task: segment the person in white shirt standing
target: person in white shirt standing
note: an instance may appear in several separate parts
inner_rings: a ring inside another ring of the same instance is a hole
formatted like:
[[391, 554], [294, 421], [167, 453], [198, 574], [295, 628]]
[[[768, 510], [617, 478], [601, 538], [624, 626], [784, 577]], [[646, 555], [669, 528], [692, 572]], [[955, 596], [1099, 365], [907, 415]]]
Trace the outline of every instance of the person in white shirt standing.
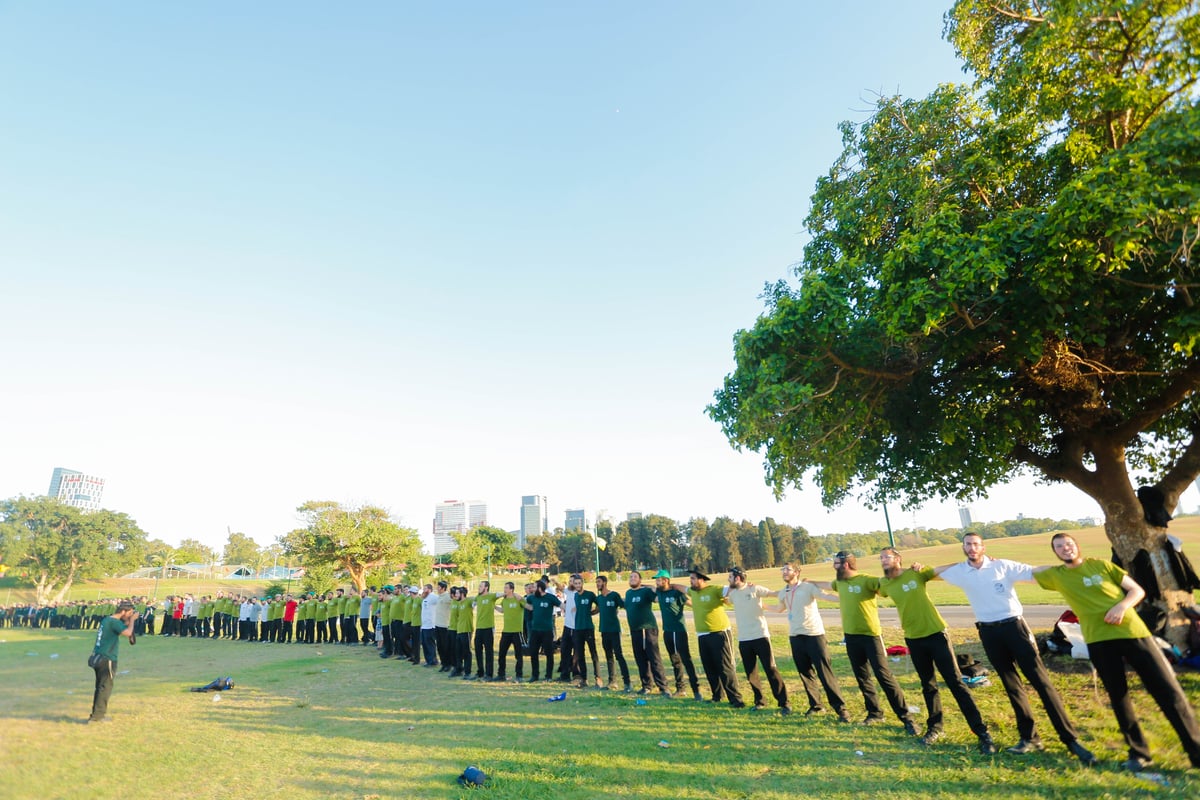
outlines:
[[747, 583], [745, 571], [736, 566], [729, 569], [729, 586], [726, 596], [733, 605], [738, 638], [739, 654], [754, 697], [754, 710], [760, 710], [766, 707], [758, 667], [760, 661], [767, 677], [770, 688], [782, 715], [786, 716], [792, 713], [785, 684], [776, 664], [772, 650], [768, 625], [760, 599], [776, 594], [765, 587]]
[[789, 563], [780, 568], [785, 586], [777, 594], [779, 611], [786, 612], [789, 626], [789, 641], [791, 652], [809, 703], [805, 716], [811, 716], [825, 711], [816, 688], [819, 680], [830, 706], [837, 715], [840, 722], [851, 723], [837, 679], [832, 669], [823, 620], [819, 613], [818, 598], [838, 603], [839, 597], [826, 592], [815, 584], [801, 578], [799, 569]]
[[578, 574], [572, 574], [569, 578], [567, 586], [562, 595], [563, 603], [561, 609], [564, 627], [561, 642], [558, 680], [562, 682], [569, 682], [578, 671], [575, 666], [573, 657], [574, 635], [576, 623], [576, 608], [575, 599], [576, 593], [582, 589], [582, 577]]

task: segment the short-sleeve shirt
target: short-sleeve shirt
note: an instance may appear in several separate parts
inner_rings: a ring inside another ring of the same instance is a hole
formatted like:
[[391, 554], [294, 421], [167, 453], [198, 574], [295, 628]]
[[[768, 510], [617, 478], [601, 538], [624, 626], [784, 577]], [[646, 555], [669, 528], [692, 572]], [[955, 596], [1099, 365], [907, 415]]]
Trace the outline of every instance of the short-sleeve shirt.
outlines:
[[694, 620], [697, 635], [728, 630], [731, 626], [724, 605], [724, 598], [721, 586], [711, 584], [701, 589], [689, 588], [688, 595], [692, 603]]
[[601, 633], [621, 633], [618, 610], [624, 607], [624, 602], [621, 596], [615, 591], [609, 591], [598, 597], [599, 617], [599, 629]]
[[475, 627], [481, 630], [495, 628], [495, 608], [499, 595], [490, 592], [476, 595], [472, 600], [475, 611]]
[[653, 612], [653, 604], [655, 600], [655, 590], [644, 585], [636, 589], [627, 589], [624, 600], [627, 620], [630, 630], [656, 630], [658, 625]]
[[883, 596], [891, 598], [896, 605], [901, 625], [907, 638], [918, 639], [946, 630], [946, 623], [928, 596], [925, 585], [936, 576], [932, 567], [927, 567], [918, 572], [911, 568], [903, 570], [894, 578], [884, 576], [879, 579], [879, 593]]
[[801, 580], [794, 584], [784, 586], [777, 594], [779, 603], [787, 610], [790, 636], [817, 636], [824, 635], [825, 630], [817, 602], [822, 589], [807, 581]]
[[1013, 587], [1016, 582], [1033, 580], [1032, 567], [1027, 564], [1004, 559], [995, 559], [985, 556], [978, 570], [965, 561], [952, 565], [939, 575], [943, 580], [963, 590], [979, 622], [995, 622], [1023, 615], [1023, 608]]
[[682, 633], [686, 631], [684, 623], [684, 612], [687, 602], [687, 595], [672, 587], [665, 590], [655, 590], [662, 618], [662, 628], [664, 632]]
[[118, 618], [111, 616], [107, 616], [102, 621], [98, 631], [93, 653], [101, 655], [112, 661], [117, 661], [119, 643], [121, 634], [128, 626]]
[[726, 594], [733, 605], [737, 627], [737, 635], [739, 642], [747, 642], [770, 637], [760, 598], [774, 594], [767, 587], [757, 585], [753, 586], [745, 585], [740, 588], [730, 588]]
[[554, 609], [560, 606], [561, 602], [557, 596], [551, 593], [547, 593], [540, 596], [535, 594], [530, 596], [530, 603], [533, 608], [530, 630], [537, 631], [554, 631]]
[[515, 594], [510, 597], [504, 597], [499, 601], [502, 609], [502, 633], [519, 633], [523, 631], [524, 617], [524, 606], [525, 598]]
[[587, 589], [574, 594], [574, 600], [576, 609], [574, 630], [595, 630], [592, 612], [596, 605], [597, 598], [595, 594]]
[[837, 579], [830, 584], [838, 594], [843, 627], [845, 634], [859, 635], [880, 636], [882, 631], [879, 621], [876, 598], [879, 588], [879, 580], [874, 576], [859, 574], [849, 579]]
[[1114, 625], [1104, 622], [1104, 615], [1127, 595], [1121, 584], [1127, 572], [1109, 561], [1087, 558], [1075, 569], [1061, 564], [1035, 574], [1035, 580], [1044, 588], [1060, 591], [1078, 617], [1085, 642], [1089, 643], [1125, 639], [1145, 638], [1151, 635], [1143, 620], [1131, 609], [1126, 611], [1121, 623]]

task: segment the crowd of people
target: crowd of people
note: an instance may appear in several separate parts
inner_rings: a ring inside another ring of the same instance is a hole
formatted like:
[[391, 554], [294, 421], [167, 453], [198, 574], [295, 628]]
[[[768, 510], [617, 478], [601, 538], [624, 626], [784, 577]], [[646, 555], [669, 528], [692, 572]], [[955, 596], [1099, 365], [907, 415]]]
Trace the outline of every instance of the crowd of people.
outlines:
[[[944, 620], [927, 594], [927, 583], [940, 579], [962, 589], [975, 615], [981, 643], [1014, 711], [1018, 741], [1006, 750], [1018, 756], [1046, 749], [1024, 683], [1034, 688], [1061, 743], [1084, 767], [1098, 762], [1083, 743], [1043, 663], [1013, 584], [1032, 581], [1061, 593], [1080, 619], [1090, 658], [1107, 693], [1129, 752], [1123, 767], [1138, 773], [1151, 765], [1151, 754], [1129, 698], [1126, 667], [1134, 669], [1178, 736], [1193, 767], [1200, 768], [1200, 732], [1193, 709], [1170, 666], [1134, 609], [1144, 595], [1138, 584], [1113, 562], [1083, 558], [1075, 538], [1061, 532], [1052, 539], [1058, 565], [1040, 567], [987, 556], [983, 538], [969, 533], [961, 543], [966, 560], [942, 566], [906, 565], [895, 548], [880, 552], [881, 577], [860, 573], [855, 555], [843, 551], [834, 556], [835, 579], [826, 583], [803, 580], [794, 564], [781, 567], [782, 587], [774, 590], [748, 581], [745, 571], [733, 566], [722, 584], [695, 567], [684, 586], [664, 570], [654, 574], [652, 587], [634, 570], [624, 593], [611, 590], [604, 575], [589, 589], [577, 573], [561, 586], [547, 576], [518, 588], [509, 581], [497, 593], [483, 580], [474, 593], [444, 581], [417, 586], [256, 598], [223, 593], [168, 598], [158, 610], [162, 623], [158, 635], [258, 642], [375, 646], [381, 658], [394, 658], [469, 681], [562, 681], [588, 688], [633, 692], [620, 615], [623, 610], [641, 693], [702, 700], [701, 672], [707, 682], [708, 701], [765, 710], [769, 691], [781, 715], [793, 714], [792, 698], [774, 656], [766, 611], [786, 613], [790, 650], [810, 717], [829, 710], [844, 724], [852, 721], [845, 696], [833, 669], [818, 600], [837, 602], [852, 673], [867, 713], [861, 724], [874, 725], [887, 721], [877, 688], [906, 733], [931, 746], [944, 736], [945, 719], [938, 674], [986, 756], [999, 749], [960, 671]], [[118, 606], [100, 604], [49, 616], [49, 625], [98, 629], [97, 652], [105, 633], [126, 636], [107, 620], [119, 618], [133, 635], [155, 634], [154, 606], [139, 598]], [[927, 710], [923, 731], [888, 664], [876, 602], [879, 595], [893, 600]], [[744, 698], [734, 666], [735, 630], [738, 654], [752, 695]], [[683, 615], [691, 608], [698, 667]], [[6, 615], [8, 623], [37, 614]], [[673, 675], [666, 675], [662, 644]]]

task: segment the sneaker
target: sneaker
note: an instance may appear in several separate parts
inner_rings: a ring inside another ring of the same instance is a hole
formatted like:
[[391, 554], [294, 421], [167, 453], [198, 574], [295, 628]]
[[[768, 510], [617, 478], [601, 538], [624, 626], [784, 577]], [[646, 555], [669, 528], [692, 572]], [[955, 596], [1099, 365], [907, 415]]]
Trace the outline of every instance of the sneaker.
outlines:
[[746, 707], [746, 703], [739, 701], [730, 701], [730, 707], [736, 709], [741, 709]]
[[1007, 752], [1018, 755], [1023, 755], [1035, 752], [1040, 752], [1045, 750], [1044, 744], [1038, 739], [1022, 739], [1015, 745], [1007, 748]]
[[868, 726], [882, 723], [886, 721], [885, 717], [881, 715], [877, 716], [873, 715], [869, 715], [863, 720], [862, 724]]
[[1123, 762], [1122, 767], [1127, 771], [1134, 773], [1139, 773], [1151, 766], [1153, 762], [1149, 759], [1144, 759], [1136, 756], [1130, 758]]
[[477, 681], [483, 677], [479, 675], [473, 675], [469, 674], [464, 676], [464, 680], [473, 681]]
[[679, 688], [674, 692], [672, 696], [676, 698], [687, 698], [689, 691], [682, 688]]
[[590, 683], [585, 679], [581, 679], [577, 685], [579, 689], [584, 690], [588, 690]]
[[818, 706], [812, 706], [805, 711], [804, 717], [811, 717], [824, 712], [826, 710], [822, 707]]
[[756, 712], [761, 711], [766, 709], [765, 703], [755, 703], [752, 710]]
[[703, 699], [700, 691], [697, 689], [693, 691], [693, 699], [697, 701], [702, 701]]
[[637, 693], [639, 695], [648, 695], [650, 690], [646, 687], [642, 687]]
[[623, 689], [623, 692], [628, 694], [633, 692], [633, 690], [630, 682], [625, 682]]
[[852, 720], [848, 713], [845, 709], [841, 709], [838, 713], [837, 719], [839, 723], [847, 724], [851, 724]]
[[993, 755], [997, 753], [998, 749], [989, 732], [979, 736], [979, 741], [978, 748], [980, 753], [984, 755]]
[[781, 706], [779, 710], [781, 716], [789, 716], [794, 712], [790, 706]]
[[926, 746], [930, 746], [942, 738], [943, 738], [943, 731], [936, 729], [928, 729], [921, 739], [921, 743]]
[[602, 689], [611, 688], [611, 685], [606, 687], [603, 683], [601, 679], [597, 677], [594, 682], [597, 689]]
[[1073, 741], [1068, 746], [1068, 750], [1077, 757], [1083, 766], [1088, 767], [1093, 767], [1098, 763], [1094, 754], [1083, 746], [1077, 741]]
[[910, 736], [918, 736], [918, 732], [914, 722], [911, 720], [904, 720], [904, 729], [906, 734]]
[[512, 681], [517, 684], [521, 684], [525, 682], [524, 678], [520, 676], [515, 677]]

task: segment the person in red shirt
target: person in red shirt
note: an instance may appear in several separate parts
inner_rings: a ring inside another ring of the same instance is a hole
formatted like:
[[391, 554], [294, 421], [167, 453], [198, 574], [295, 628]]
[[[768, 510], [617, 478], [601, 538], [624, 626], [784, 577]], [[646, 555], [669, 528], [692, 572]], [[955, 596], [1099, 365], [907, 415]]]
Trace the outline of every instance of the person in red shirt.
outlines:
[[291, 594], [286, 596], [280, 634], [278, 641], [282, 643], [291, 643], [296, 612], [298, 604]]

